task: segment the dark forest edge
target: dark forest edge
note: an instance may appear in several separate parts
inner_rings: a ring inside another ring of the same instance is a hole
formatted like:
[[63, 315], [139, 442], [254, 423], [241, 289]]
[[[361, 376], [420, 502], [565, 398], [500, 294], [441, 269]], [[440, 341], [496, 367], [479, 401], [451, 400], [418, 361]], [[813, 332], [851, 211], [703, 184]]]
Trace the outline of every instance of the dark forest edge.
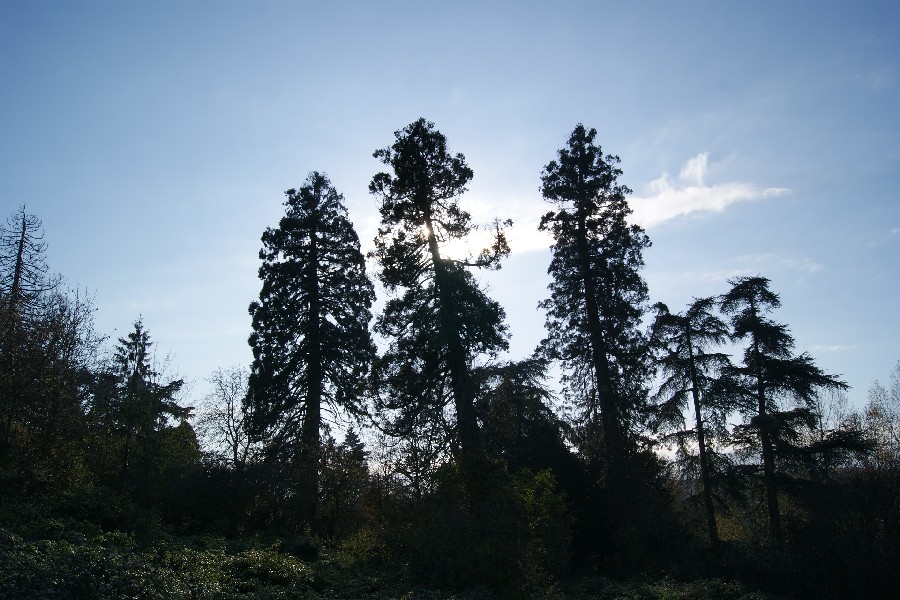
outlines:
[[[386, 168], [369, 185], [382, 219], [369, 262], [388, 297], [381, 314], [371, 315], [375, 290], [342, 197], [323, 173], [312, 172], [302, 187], [286, 191], [285, 217], [262, 235], [259, 299], [251, 304], [253, 364], [219, 369], [209, 377], [210, 394], [194, 407], [186, 406], [183, 380], [167, 376], [141, 318], [111, 349], [94, 329], [92, 300], [49, 272], [40, 220], [21, 207], [0, 232], [0, 597], [363, 598], [808, 598], [887, 597], [900, 583], [900, 363], [887, 386], [872, 384], [867, 405], [857, 412], [847, 406], [844, 381], [819, 369], [810, 355], [796, 352], [789, 327], [774, 319], [781, 300], [765, 276], [743, 277], [724, 282], [721, 297], [696, 298], [682, 311], [654, 304], [641, 274], [648, 235], [632, 223], [618, 157], [602, 153], [594, 130], [578, 125], [541, 175], [541, 191], [550, 206], [539, 227], [552, 235], [549, 294], [544, 302], [547, 337], [529, 358], [503, 362], [509, 335], [503, 307], [486, 295], [476, 271], [501, 268], [512, 222], [499, 218], [481, 227], [458, 203], [474, 173], [433, 124], [421, 119], [394, 133], [394, 144], [374, 153]], [[478, 227], [493, 233], [484, 250], [450, 257], [447, 243], [467, 240]], [[562, 373], [560, 391], [546, 383], [553, 368]]]

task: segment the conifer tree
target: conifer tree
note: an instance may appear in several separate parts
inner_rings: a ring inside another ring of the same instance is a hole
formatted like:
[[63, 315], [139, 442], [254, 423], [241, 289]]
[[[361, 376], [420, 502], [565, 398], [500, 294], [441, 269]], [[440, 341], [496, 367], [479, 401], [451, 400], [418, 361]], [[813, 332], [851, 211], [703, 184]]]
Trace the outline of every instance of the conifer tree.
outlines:
[[643, 265], [643, 249], [651, 244], [641, 227], [627, 224], [626, 218], [631, 212], [626, 200], [629, 189], [619, 183], [619, 157], [605, 154], [594, 142], [596, 131], [578, 124], [572, 133], [565, 148], [558, 151], [558, 159], [549, 163], [543, 171], [541, 191], [545, 199], [557, 208], [541, 217], [540, 229], [552, 234], [550, 298], [540, 304], [546, 311], [547, 338], [544, 347], [550, 357], [561, 361], [565, 371], [566, 393], [578, 408], [584, 423], [592, 427], [599, 419], [610, 487], [618, 487], [624, 477], [629, 432], [646, 397], [645, 379], [649, 370], [646, 338], [639, 328], [647, 300], [647, 288], [639, 272]]
[[375, 329], [391, 343], [379, 366], [380, 408], [392, 413], [392, 429], [399, 434], [445, 419], [444, 408], [451, 403], [456, 416], [449, 425], [451, 442], [466, 456], [477, 456], [483, 452], [475, 409], [475, 391], [471, 375], [471, 362], [481, 355], [491, 356], [507, 347], [503, 309], [483, 292], [470, 272], [471, 268], [498, 269], [500, 260], [510, 252], [500, 223], [495, 221], [493, 245], [474, 257], [455, 259], [446, 256], [446, 243], [464, 239], [473, 229], [470, 215], [457, 204], [473, 174], [462, 154], [450, 154], [445, 137], [429, 122], [421, 118], [395, 134], [394, 144], [373, 154], [393, 171], [377, 173], [371, 181], [370, 190], [380, 201], [381, 221], [374, 254], [381, 268], [379, 277], [389, 291], [401, 293], [388, 301]]
[[[653, 342], [660, 352], [657, 362], [664, 376], [656, 396], [658, 403], [654, 408], [661, 424], [683, 428], [676, 434], [682, 448], [686, 437], [696, 440], [708, 533], [712, 547], [718, 546], [719, 541], [712, 495], [712, 450], [710, 446], [710, 421], [721, 430], [730, 407], [713, 393], [717, 379], [730, 365], [727, 354], [711, 352], [711, 346], [722, 343], [729, 339], [729, 328], [715, 312], [716, 298], [700, 298], [693, 301], [684, 313], [671, 313], [664, 303], [655, 304], [656, 315], [653, 327]], [[684, 432], [684, 412], [690, 402], [694, 415], [694, 428]]]
[[300, 517], [310, 523], [315, 519], [323, 407], [353, 412], [361, 410], [362, 389], [374, 350], [368, 328], [375, 291], [366, 273], [358, 239], [341, 196], [325, 175], [313, 171], [302, 188], [286, 190], [286, 213], [276, 228], [267, 228], [262, 237], [260, 277], [262, 284], [259, 301], [249, 305], [254, 329], [249, 341], [254, 354], [246, 400], [251, 416], [251, 430], [265, 441], [270, 452], [286, 456], [297, 463], [301, 472], [301, 487], [298, 491]]
[[0, 290], [4, 294], [5, 308], [11, 313], [29, 306], [34, 303], [41, 293], [49, 291], [57, 287], [60, 279], [48, 277], [48, 268], [44, 257], [47, 245], [43, 240], [42, 222], [37, 216], [25, 213], [25, 206], [21, 206], [19, 210], [11, 215], [5, 225], [0, 227]]
[[149, 501], [151, 479], [154, 471], [161, 466], [161, 444], [172, 419], [182, 424], [191, 415], [192, 407], [180, 406], [178, 396], [184, 385], [183, 380], [177, 379], [166, 382], [155, 367], [151, 351], [153, 343], [140, 318], [134, 323], [133, 328], [125, 337], [119, 338], [109, 369], [96, 374], [90, 406], [89, 418], [97, 425], [97, 445], [105, 447], [93, 449], [98, 455], [106, 448], [119, 453], [118, 457], [107, 457], [110, 461], [118, 463], [118, 476], [108, 473], [111, 478], [116, 476], [121, 487], [133, 490], [141, 501]]
[[742, 401], [740, 409], [746, 422], [735, 430], [735, 440], [761, 455], [770, 533], [773, 542], [780, 546], [784, 540], [778, 497], [778, 485], [776, 474], [778, 455], [791, 453], [800, 431], [815, 427], [815, 411], [818, 393], [827, 389], [845, 389], [847, 384], [817, 368], [809, 354], [793, 355], [795, 341], [787, 327], [768, 318], [768, 314], [781, 305], [779, 296], [769, 289], [769, 279], [759, 276], [730, 279], [731, 290], [721, 298], [721, 310], [731, 317], [732, 339], [748, 341], [741, 364], [733, 369], [737, 385], [733, 391]]

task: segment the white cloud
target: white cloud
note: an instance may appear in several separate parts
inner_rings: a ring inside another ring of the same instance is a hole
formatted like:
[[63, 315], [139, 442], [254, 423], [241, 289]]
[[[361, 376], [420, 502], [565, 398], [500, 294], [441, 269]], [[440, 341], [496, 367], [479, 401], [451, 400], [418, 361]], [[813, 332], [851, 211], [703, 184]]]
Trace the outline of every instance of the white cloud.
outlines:
[[648, 184], [649, 195], [634, 195], [629, 202], [633, 210], [631, 220], [645, 228], [650, 228], [677, 217], [699, 212], [721, 212], [731, 204], [765, 198], [781, 196], [789, 194], [790, 190], [786, 188], [761, 188], [752, 184], [737, 182], [707, 185], [705, 181], [708, 168], [708, 153], [703, 152], [688, 160], [679, 172], [678, 178], [674, 181], [666, 172]]
[[853, 349], [859, 346], [855, 345], [846, 345], [836, 344], [834, 345], [816, 345], [812, 346], [811, 350], [816, 352], [825, 351], [841, 351]]

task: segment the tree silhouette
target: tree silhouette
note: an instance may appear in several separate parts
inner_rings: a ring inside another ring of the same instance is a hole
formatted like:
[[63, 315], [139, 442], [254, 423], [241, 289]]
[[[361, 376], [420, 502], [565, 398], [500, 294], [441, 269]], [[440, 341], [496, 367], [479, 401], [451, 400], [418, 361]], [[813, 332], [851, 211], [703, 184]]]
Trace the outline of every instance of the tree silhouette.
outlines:
[[368, 329], [374, 297], [373, 285], [367, 277], [357, 235], [347, 215], [342, 196], [333, 187], [325, 175], [313, 171], [302, 188], [286, 190], [286, 213], [276, 229], [268, 228], [262, 236], [260, 277], [262, 284], [259, 301], [250, 305], [253, 327], [249, 342], [254, 354], [246, 402], [251, 411], [251, 431], [265, 439], [270, 451], [288, 454], [301, 468], [300, 516], [309, 523], [315, 518], [323, 406], [357, 412], [361, 405], [361, 392], [374, 350]]
[[679, 431], [676, 437], [683, 447], [686, 436], [696, 439], [709, 538], [712, 546], [717, 547], [719, 542], [712, 495], [712, 479], [711, 449], [709, 445], [709, 418], [722, 427], [729, 408], [711, 393], [719, 376], [730, 364], [727, 354], [710, 352], [711, 345], [720, 344], [729, 339], [729, 330], [725, 322], [715, 314], [716, 298], [700, 298], [693, 301], [684, 313], [671, 313], [664, 303], [655, 304], [656, 315], [653, 327], [653, 343], [660, 351], [657, 363], [665, 376], [656, 395], [658, 403], [654, 408], [660, 422], [669, 426], [684, 427], [684, 412], [690, 401], [694, 414], [695, 428], [691, 431]]
[[247, 383], [249, 375], [246, 369], [238, 366], [232, 366], [227, 368], [218, 368], [208, 378], [211, 388], [205, 399], [205, 404], [197, 422], [199, 434], [212, 446], [212, 452], [224, 462], [236, 470], [242, 470], [259, 450], [251, 441], [249, 435], [250, 407], [243, 402], [247, 394]]
[[548, 364], [546, 360], [532, 357], [524, 360], [492, 364], [478, 370], [476, 375], [481, 381], [478, 408], [479, 416], [484, 426], [488, 447], [493, 455], [503, 458], [510, 471], [515, 472], [526, 468], [536, 472], [549, 468], [554, 470], [557, 474], [570, 468], [575, 459], [568, 449], [565, 441], [568, 427], [551, 409], [553, 395], [546, 385]]
[[71, 444], [81, 436], [80, 385], [84, 370], [94, 363], [98, 340], [92, 329], [93, 306], [90, 299], [78, 294], [68, 294], [59, 289], [60, 277], [50, 275], [45, 259], [46, 248], [40, 218], [26, 213], [23, 205], [0, 228], [0, 416], [0, 460], [16, 447], [25, 460], [16, 459], [17, 469], [43, 462], [42, 468], [65, 478], [74, 477], [72, 465], [78, 460]]
[[395, 134], [394, 145], [373, 154], [393, 171], [377, 173], [370, 182], [370, 191], [380, 199], [381, 220], [374, 255], [381, 267], [379, 278], [391, 293], [403, 288], [401, 296], [390, 299], [376, 324], [376, 331], [390, 340], [390, 345], [379, 365], [380, 409], [394, 412], [392, 430], [401, 434], [421, 425], [423, 419], [433, 422], [444, 418], [444, 407], [452, 401], [455, 412], [455, 423], [449, 425], [452, 441], [467, 456], [476, 456], [483, 451], [475, 410], [475, 392], [470, 372], [470, 363], [477, 355], [492, 355], [507, 347], [503, 308], [482, 292], [468, 268], [499, 268], [499, 261], [510, 252], [500, 223], [496, 221], [493, 244], [475, 257], [454, 260], [442, 253], [442, 245], [453, 240], [463, 240], [473, 229], [470, 216], [457, 202], [473, 175], [462, 154], [449, 154], [445, 137], [429, 122], [421, 118]]
[[161, 448], [170, 419], [183, 422], [191, 415], [192, 407], [180, 406], [177, 396], [185, 384], [181, 378], [164, 383], [160, 374], [154, 367], [151, 353], [152, 341], [140, 318], [126, 337], [119, 338], [110, 367], [105, 373], [98, 373], [98, 381], [90, 406], [93, 419], [104, 430], [103, 443], [117, 445], [120, 453], [118, 463], [118, 477], [120, 485], [133, 490], [141, 501], [149, 501], [150, 479], [154, 470], [161, 466]]
[[552, 247], [550, 298], [540, 304], [546, 311], [547, 338], [543, 347], [550, 357], [561, 360], [565, 370], [566, 392], [580, 410], [585, 423], [600, 421], [610, 484], [615, 487], [622, 483], [624, 475], [628, 429], [646, 395], [644, 380], [648, 371], [646, 359], [646, 340], [639, 327], [647, 299], [647, 288], [639, 273], [643, 265], [642, 251], [651, 244], [640, 226], [628, 224], [625, 219], [631, 212], [625, 197], [631, 191], [619, 183], [618, 156], [605, 155], [594, 142], [596, 131], [578, 124], [569, 138], [567, 147], [558, 151], [558, 159], [549, 163], [543, 171], [541, 191], [545, 199], [558, 208], [542, 216], [540, 229], [551, 233], [554, 241]]
[[[735, 429], [735, 439], [749, 448], [753, 448], [761, 455], [771, 538], [776, 545], [782, 545], [784, 540], [778, 498], [778, 485], [776, 477], [777, 455], [791, 452], [799, 430], [814, 428], [817, 394], [824, 389], [846, 389], [845, 383], [817, 368], [808, 354], [793, 356], [794, 340], [787, 327], [768, 318], [767, 314], [781, 305], [779, 296], [769, 289], [769, 279], [759, 276], [729, 279], [732, 289], [721, 298], [721, 310], [731, 317], [733, 340], [748, 340], [741, 365], [733, 368], [736, 384], [733, 391], [741, 400], [740, 408], [747, 422]], [[783, 404], [789, 400], [795, 406], [789, 409]]]
[[5, 294], [6, 308], [11, 312], [32, 304], [41, 293], [54, 289], [58, 286], [59, 280], [48, 276], [48, 268], [44, 258], [47, 244], [43, 242], [42, 223], [38, 217], [26, 213], [24, 204], [18, 211], [9, 217], [5, 226], [0, 226], [0, 288]]

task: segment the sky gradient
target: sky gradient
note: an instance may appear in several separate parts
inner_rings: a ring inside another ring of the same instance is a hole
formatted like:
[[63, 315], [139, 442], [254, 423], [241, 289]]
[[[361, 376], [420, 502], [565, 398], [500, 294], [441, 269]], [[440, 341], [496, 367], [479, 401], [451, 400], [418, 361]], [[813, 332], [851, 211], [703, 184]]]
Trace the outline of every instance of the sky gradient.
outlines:
[[193, 382], [192, 396], [203, 396], [206, 376], [217, 367], [250, 363], [248, 304], [258, 296], [259, 235], [283, 215], [283, 190], [301, 185], [311, 170], [326, 172], [345, 200], [365, 248], [371, 247], [379, 217], [367, 183], [382, 167], [371, 153], [393, 142], [393, 132], [423, 115], [447, 136], [451, 150], [464, 153], [476, 176], [461, 203], [478, 219], [513, 218], [512, 257], [484, 282], [507, 310], [513, 358], [528, 355], [543, 336], [543, 317], [536, 304], [546, 296], [549, 241], [535, 230], [541, 214], [549, 208], [539, 194], [540, 173], [579, 122], [596, 129], [605, 152], [619, 155], [636, 221], [645, 226], [653, 244], [644, 256], [651, 299], [681, 311], [692, 297], [724, 293], [730, 276], [766, 275], [784, 304], [772, 317], [790, 326], [800, 352], [810, 352], [820, 367], [847, 380], [853, 404], [862, 404], [874, 379], [885, 381], [900, 357], [897, 300], [900, 284], [900, 9], [895, 2], [840, 3], [608, 2], [332, 2], [30, 2], [7, 0], [0, 5], [0, 206], [4, 218], [22, 204], [44, 221], [50, 268], [96, 298], [96, 328], [116, 340], [140, 315], [162, 354], [171, 354], [174, 372]]

